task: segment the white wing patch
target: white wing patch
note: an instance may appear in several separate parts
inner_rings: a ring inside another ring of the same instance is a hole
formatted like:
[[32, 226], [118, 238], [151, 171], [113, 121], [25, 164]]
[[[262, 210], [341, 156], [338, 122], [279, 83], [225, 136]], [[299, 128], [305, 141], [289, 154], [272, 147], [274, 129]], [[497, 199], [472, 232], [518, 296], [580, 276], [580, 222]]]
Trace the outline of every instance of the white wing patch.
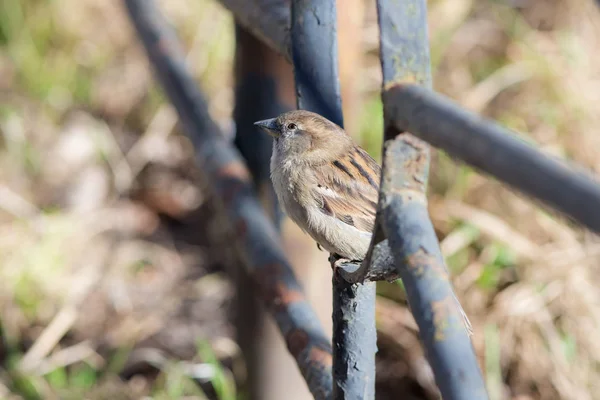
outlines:
[[317, 185], [316, 192], [326, 197], [333, 198], [340, 198], [339, 194], [335, 191], [325, 186], [321, 185]]

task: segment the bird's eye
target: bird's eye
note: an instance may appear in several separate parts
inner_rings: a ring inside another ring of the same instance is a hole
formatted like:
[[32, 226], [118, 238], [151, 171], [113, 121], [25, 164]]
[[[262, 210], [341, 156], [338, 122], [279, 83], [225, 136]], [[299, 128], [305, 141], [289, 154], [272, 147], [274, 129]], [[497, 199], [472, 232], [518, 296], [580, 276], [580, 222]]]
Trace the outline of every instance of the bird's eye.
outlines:
[[294, 123], [290, 123], [287, 125], [287, 129], [290, 130], [295, 130], [297, 129], [297, 125]]

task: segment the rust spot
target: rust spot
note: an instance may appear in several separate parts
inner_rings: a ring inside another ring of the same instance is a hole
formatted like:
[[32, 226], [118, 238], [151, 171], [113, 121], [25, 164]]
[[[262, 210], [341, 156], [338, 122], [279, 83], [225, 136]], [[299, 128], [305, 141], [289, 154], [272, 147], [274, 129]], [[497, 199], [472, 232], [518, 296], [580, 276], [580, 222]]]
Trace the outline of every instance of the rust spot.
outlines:
[[402, 81], [399, 83], [404, 84], [422, 84], [423, 80], [423, 78], [421, 74], [416, 73], [409, 71], [396, 71], [395, 82]]
[[422, 85], [429, 79], [426, 73], [417, 72], [413, 71], [406, 71], [399, 58], [396, 55], [394, 64], [400, 68], [395, 72], [394, 80], [390, 80], [384, 83], [383, 88], [384, 93], [394, 90], [401, 90], [403, 86], [412, 85]]
[[297, 302], [305, 300], [302, 292], [294, 290], [290, 290], [286, 285], [282, 283], [278, 283], [276, 286], [274, 304], [278, 306], [284, 306], [286, 307], [291, 304]]
[[286, 308], [291, 304], [296, 302], [305, 301], [304, 294], [300, 291], [291, 289], [285, 284], [281, 278], [281, 271], [284, 267], [279, 264], [269, 264], [260, 269], [260, 273], [254, 273], [253, 279], [258, 289], [259, 294], [268, 307], [276, 311], [282, 310]]
[[400, 82], [395, 80], [393, 81], [389, 81], [383, 84], [383, 95], [385, 96], [387, 93], [397, 89], [400, 90], [407, 84], [412, 83], [410, 82]]
[[245, 182], [250, 182], [251, 178], [249, 173], [245, 165], [240, 162], [236, 161], [228, 164], [223, 167], [217, 171], [217, 176], [220, 178], [237, 178]]
[[316, 346], [312, 346], [309, 355], [310, 360], [311, 360], [325, 366], [326, 367], [330, 367], [332, 364], [332, 354], [327, 350]]
[[289, 352], [297, 359], [301, 352], [305, 349], [309, 342], [309, 338], [307, 333], [300, 329], [294, 329], [286, 335], [286, 342]]
[[445, 340], [447, 331], [450, 325], [450, 320], [453, 315], [460, 317], [457, 313], [455, 305], [455, 299], [451, 296], [447, 296], [446, 298], [432, 303], [433, 319], [433, 323], [435, 328], [434, 339], [440, 341]]
[[413, 270], [416, 275], [421, 276], [426, 273], [428, 274], [435, 274], [434, 278], [449, 281], [448, 273], [442, 262], [438, 261], [436, 257], [426, 252], [426, 250], [421, 247], [417, 251], [411, 254], [406, 257], [406, 265]]

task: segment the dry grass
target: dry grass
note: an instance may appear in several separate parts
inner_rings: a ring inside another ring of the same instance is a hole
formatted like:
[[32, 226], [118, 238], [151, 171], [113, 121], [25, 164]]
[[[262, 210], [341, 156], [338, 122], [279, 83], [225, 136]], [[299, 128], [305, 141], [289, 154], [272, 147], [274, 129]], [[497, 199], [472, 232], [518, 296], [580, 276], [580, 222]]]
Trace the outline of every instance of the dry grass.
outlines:
[[[49, 2], [6, 0], [0, 4], [0, 305], [1, 334], [0, 397], [9, 398], [102, 398], [113, 392], [132, 399], [145, 395], [164, 398], [215, 396], [214, 390], [194, 382], [214, 382], [218, 398], [232, 398], [229, 370], [242, 380], [229, 320], [230, 283], [221, 271], [232, 262], [218, 256], [227, 243], [219, 223], [211, 219], [211, 205], [191, 168], [189, 146], [176, 132], [176, 115], [153, 82], [146, 59], [118, 3], [98, 0]], [[600, 399], [600, 347], [595, 339], [600, 333], [599, 273], [600, 240], [497, 183], [437, 153], [432, 171], [430, 210], [461, 299], [476, 328], [475, 343], [493, 399]], [[438, 0], [430, 3], [430, 29], [435, 88], [470, 109], [496, 119], [550, 154], [577, 162], [594, 171], [600, 172], [600, 118], [597, 109], [600, 99], [600, 15], [593, 3], [579, 0], [509, 1]], [[161, 1], [188, 48], [190, 66], [209, 97], [212, 114], [227, 133], [231, 133], [233, 37], [231, 17], [213, 1]], [[411, 379], [423, 386], [423, 396], [433, 396], [430, 373], [423, 365], [421, 352], [406, 353], [414, 343], [414, 328], [403, 307], [381, 301], [382, 355], [404, 360], [381, 372], [382, 379]], [[374, 155], [379, 154], [381, 119], [377, 34], [373, 4], [369, 1], [362, 43], [367, 57], [360, 73], [364, 106], [361, 140]], [[183, 228], [171, 220], [194, 218], [206, 228], [191, 243]], [[197, 337], [204, 338], [227, 369], [214, 360], [206, 346], [196, 346]], [[154, 375], [135, 373], [140, 365], [154, 365]], [[133, 379], [121, 380], [115, 375], [125, 369]]]

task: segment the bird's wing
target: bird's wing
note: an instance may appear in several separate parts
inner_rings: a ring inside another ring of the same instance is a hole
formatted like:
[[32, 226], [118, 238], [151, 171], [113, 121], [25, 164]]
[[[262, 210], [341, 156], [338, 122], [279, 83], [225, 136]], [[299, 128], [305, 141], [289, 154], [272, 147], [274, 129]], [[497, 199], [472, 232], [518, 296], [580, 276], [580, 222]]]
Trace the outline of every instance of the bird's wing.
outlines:
[[333, 217], [364, 232], [373, 232], [380, 180], [380, 167], [374, 159], [365, 151], [357, 146], [343, 156], [322, 166], [316, 171], [317, 187], [315, 191], [321, 206], [321, 211], [325, 214]]

